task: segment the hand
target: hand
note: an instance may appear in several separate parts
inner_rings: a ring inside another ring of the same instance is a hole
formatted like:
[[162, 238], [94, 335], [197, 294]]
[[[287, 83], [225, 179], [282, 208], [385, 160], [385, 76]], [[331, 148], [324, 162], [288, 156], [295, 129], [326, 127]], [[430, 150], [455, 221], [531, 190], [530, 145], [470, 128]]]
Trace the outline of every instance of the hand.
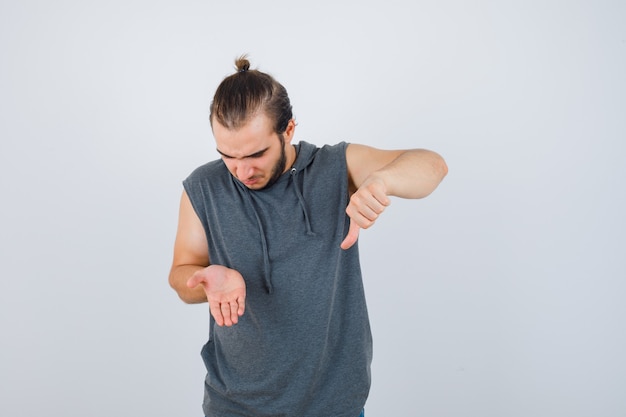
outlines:
[[380, 179], [373, 176], [369, 176], [351, 197], [346, 212], [350, 218], [350, 225], [348, 233], [341, 244], [341, 248], [345, 250], [353, 246], [356, 242], [358, 238], [360, 229], [366, 229], [373, 225], [378, 217], [391, 202], [386, 193], [385, 183]]
[[187, 281], [188, 288], [193, 288], [198, 285], [202, 285], [205, 291], [209, 305], [210, 311], [216, 322], [220, 326], [230, 326], [238, 322], [238, 317], [243, 315], [245, 310], [245, 305], [246, 289], [245, 282], [242, 276], [238, 271], [219, 265], [212, 265], [198, 271]]

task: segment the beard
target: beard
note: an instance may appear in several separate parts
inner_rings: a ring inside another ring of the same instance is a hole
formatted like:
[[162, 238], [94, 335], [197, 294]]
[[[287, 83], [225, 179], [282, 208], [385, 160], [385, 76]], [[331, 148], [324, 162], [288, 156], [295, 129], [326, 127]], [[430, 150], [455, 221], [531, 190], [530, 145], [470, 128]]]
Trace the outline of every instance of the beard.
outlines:
[[273, 168], [272, 173], [268, 182], [260, 189], [266, 189], [273, 185], [281, 176], [284, 173], [286, 165], [286, 160], [285, 143], [283, 135], [279, 133], [279, 138], [281, 146], [281, 153], [279, 158]]

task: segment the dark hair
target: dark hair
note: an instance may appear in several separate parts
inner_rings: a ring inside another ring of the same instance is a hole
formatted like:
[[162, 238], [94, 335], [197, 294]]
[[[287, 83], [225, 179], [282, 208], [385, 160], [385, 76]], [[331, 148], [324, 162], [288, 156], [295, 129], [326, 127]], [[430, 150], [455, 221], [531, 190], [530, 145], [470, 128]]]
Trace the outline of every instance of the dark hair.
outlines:
[[284, 133], [292, 117], [292, 109], [286, 89], [270, 75], [257, 70], [250, 70], [250, 64], [245, 54], [235, 60], [236, 73], [229, 76], [223, 80], [217, 89], [210, 107], [210, 122], [212, 126], [214, 119], [228, 129], [239, 129], [252, 117], [260, 112], [264, 112], [273, 122], [274, 133], [280, 134]]

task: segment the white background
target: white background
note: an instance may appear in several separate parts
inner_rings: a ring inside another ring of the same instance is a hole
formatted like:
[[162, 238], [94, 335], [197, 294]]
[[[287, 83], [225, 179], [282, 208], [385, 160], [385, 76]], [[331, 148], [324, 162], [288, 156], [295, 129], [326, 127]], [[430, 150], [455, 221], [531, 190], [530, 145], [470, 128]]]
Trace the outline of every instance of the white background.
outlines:
[[387, 148], [427, 147], [444, 155], [451, 172], [434, 194], [421, 201], [395, 200], [374, 228], [361, 233], [362, 262], [375, 343], [372, 392], [365, 411], [368, 416], [474, 416], [479, 417], [626, 416], [626, 46], [626, 4], [621, 1], [312, 1], [305, 4], [283, 1], [20, 1], [2, 0], [0, 7], [0, 267], [0, 415], [9, 417], [200, 416], [204, 371], [199, 351], [207, 336], [208, 306], [185, 306], [167, 284], [182, 179], [195, 167], [217, 157], [208, 122], [208, 105], [218, 83], [233, 71], [234, 57], [247, 51], [254, 67], [271, 73], [288, 88], [298, 123], [296, 138], [322, 145], [343, 140]]

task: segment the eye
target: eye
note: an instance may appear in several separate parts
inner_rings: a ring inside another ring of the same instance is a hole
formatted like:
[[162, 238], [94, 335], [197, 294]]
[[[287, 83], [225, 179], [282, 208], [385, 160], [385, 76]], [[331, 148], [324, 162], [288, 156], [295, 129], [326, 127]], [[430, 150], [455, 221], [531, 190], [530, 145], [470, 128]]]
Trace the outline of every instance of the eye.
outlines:
[[248, 156], [250, 158], [257, 159], [263, 157], [265, 154], [266, 150], [265, 150], [258, 152]]

